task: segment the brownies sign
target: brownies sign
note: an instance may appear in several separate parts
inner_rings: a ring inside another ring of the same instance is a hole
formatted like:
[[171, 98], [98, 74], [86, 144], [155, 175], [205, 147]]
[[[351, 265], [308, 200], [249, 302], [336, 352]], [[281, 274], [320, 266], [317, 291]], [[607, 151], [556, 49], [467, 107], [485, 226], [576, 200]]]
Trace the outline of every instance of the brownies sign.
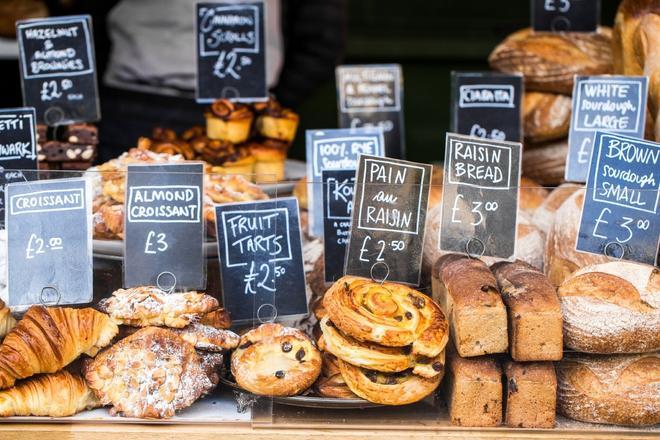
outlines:
[[197, 102], [206, 103], [221, 98], [247, 102], [265, 100], [267, 96], [264, 33], [264, 2], [259, 0], [245, 2], [196, 3], [197, 81]]
[[432, 169], [431, 165], [365, 155], [360, 155], [355, 182], [354, 207], [352, 214], [351, 231], [345, 265], [345, 274], [415, 285], [419, 285], [425, 224]]
[[87, 179], [57, 179], [48, 181], [13, 183], [7, 185], [5, 196], [6, 203], [5, 218], [7, 233], [8, 294], [8, 305], [13, 308], [22, 309], [34, 304], [54, 305], [87, 303], [92, 301], [92, 248], [91, 195]]
[[222, 284], [223, 305], [230, 311], [233, 322], [239, 323], [243, 322], [266, 321], [284, 318], [293, 318], [307, 315], [308, 309], [302, 255], [301, 238], [297, 198], [282, 198], [274, 200], [217, 205], [215, 209], [216, 215], [218, 251], [220, 258], [220, 272]]
[[577, 76], [574, 84], [573, 97], [572, 120], [569, 133], [569, 147], [565, 175], [567, 181], [585, 182], [587, 178], [593, 145], [593, 138], [595, 131], [599, 130], [642, 138], [644, 133], [648, 78], [644, 77], [616, 76]]
[[206, 268], [203, 250], [204, 230], [204, 220], [202, 213], [203, 165], [199, 163], [185, 164], [147, 165], [128, 165], [126, 188], [124, 275], [124, 288], [146, 285], [157, 285], [165, 290], [177, 288], [192, 289], [205, 289], [206, 285], [205, 268]]
[[37, 120], [51, 126], [99, 120], [100, 116], [91, 21], [91, 16], [70, 16], [18, 21], [16, 26], [19, 49], [20, 67], [24, 105], [36, 108]]
[[654, 265], [658, 264], [658, 246], [660, 238], [660, 216], [658, 210], [660, 195], [660, 144], [639, 139], [597, 131], [594, 138], [594, 152], [592, 156], [576, 249], [582, 251]]
[[483, 141], [470, 137], [447, 133], [445, 153], [441, 224], [439, 246], [440, 250], [503, 258], [512, 258], [515, 250], [518, 200], [520, 176], [520, 157], [522, 147], [520, 143], [502, 142], [487, 140]]

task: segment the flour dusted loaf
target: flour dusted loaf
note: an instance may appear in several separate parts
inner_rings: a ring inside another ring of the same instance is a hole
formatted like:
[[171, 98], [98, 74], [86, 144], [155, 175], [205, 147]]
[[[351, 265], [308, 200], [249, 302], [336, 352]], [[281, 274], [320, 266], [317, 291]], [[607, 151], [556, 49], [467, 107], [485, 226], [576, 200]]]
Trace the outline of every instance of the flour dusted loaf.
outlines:
[[525, 141], [535, 143], [560, 139], [568, 135], [571, 116], [571, 98], [564, 95], [552, 93], [530, 92], [525, 92], [523, 100], [523, 115], [524, 133]]
[[575, 272], [564, 281], [558, 290], [564, 321], [565, 346], [577, 351], [592, 353], [629, 353], [650, 352], [660, 350], [660, 271], [652, 266], [622, 261], [616, 261], [589, 266]]
[[532, 222], [544, 235], [547, 235], [552, 224], [556, 213], [565, 200], [581, 187], [580, 185], [569, 183], [565, 183], [553, 189], [533, 213], [532, 218]]
[[536, 144], [526, 144], [523, 154], [522, 161], [522, 169], [523, 175], [533, 179], [542, 185], [553, 186], [558, 185], [564, 182], [566, 160], [568, 149], [567, 139], [562, 139]]
[[496, 279], [486, 264], [480, 260], [457, 254], [448, 254], [438, 259], [433, 269], [433, 297], [441, 305], [450, 323], [450, 336], [460, 356], [466, 357], [505, 352], [508, 347], [506, 310], [499, 293]]
[[629, 355], [612, 355], [608, 356], [573, 353], [566, 355], [557, 367], [558, 395], [558, 412], [567, 417], [585, 422], [627, 425], [652, 425], [660, 423], [660, 357], [658, 353]]
[[496, 277], [502, 294], [502, 298], [507, 307], [509, 329], [509, 342], [511, 357], [516, 361], [548, 361], [561, 359], [563, 350], [562, 339], [562, 316], [559, 302], [555, 288], [541, 272], [528, 264], [521, 261], [517, 261], [512, 263], [506, 262], [495, 263], [491, 268]]
[[475, 427], [491, 427], [500, 425], [502, 421], [502, 376], [500, 366], [492, 356], [484, 356], [472, 358], [461, 358], [451, 346], [447, 351], [448, 355], [446, 380], [443, 386], [451, 424], [460, 426]]
[[558, 286], [572, 273], [582, 267], [605, 262], [609, 260], [605, 255], [599, 255], [582, 252], [575, 249], [585, 191], [584, 189], [579, 189], [567, 198], [555, 214], [553, 222], [548, 232], [544, 256], [544, 271], [553, 285]]
[[510, 427], [527, 428], [554, 428], [555, 420], [557, 393], [557, 381], [554, 367], [551, 362], [527, 362], [523, 363], [509, 361], [504, 366], [506, 397], [505, 424]]

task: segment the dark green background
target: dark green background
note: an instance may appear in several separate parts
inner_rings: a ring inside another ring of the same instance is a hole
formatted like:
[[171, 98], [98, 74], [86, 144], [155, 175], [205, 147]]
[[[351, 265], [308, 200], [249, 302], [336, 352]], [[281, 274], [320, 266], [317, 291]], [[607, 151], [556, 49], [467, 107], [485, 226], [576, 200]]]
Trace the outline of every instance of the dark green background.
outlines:
[[[530, 0], [349, 0], [349, 32], [345, 64], [370, 63], [399, 63], [403, 66], [405, 95], [404, 110], [406, 129], [407, 159], [426, 162], [443, 160], [444, 136], [449, 126], [449, 78], [451, 70], [488, 70], [487, 58], [491, 50], [509, 33], [529, 25]], [[291, 157], [304, 158], [304, 129], [337, 127], [335, 84], [331, 80], [300, 108], [301, 124]], [[612, 25], [618, 1], [602, 0], [601, 23]]]

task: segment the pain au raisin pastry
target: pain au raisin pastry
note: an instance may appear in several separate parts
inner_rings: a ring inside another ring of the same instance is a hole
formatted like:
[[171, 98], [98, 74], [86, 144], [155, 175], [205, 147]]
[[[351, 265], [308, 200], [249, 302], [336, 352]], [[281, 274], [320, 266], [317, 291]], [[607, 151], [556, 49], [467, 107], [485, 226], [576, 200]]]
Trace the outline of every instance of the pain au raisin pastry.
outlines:
[[443, 375], [441, 374], [433, 378], [426, 378], [413, 374], [410, 370], [394, 373], [385, 373], [368, 370], [338, 359], [339, 369], [350, 390], [358, 396], [371, 402], [387, 405], [403, 405], [417, 402], [434, 392], [440, 383]]
[[39, 375], [22, 382], [11, 388], [0, 392], [0, 417], [27, 416], [64, 417], [73, 415], [82, 411], [102, 406], [82, 377], [73, 374], [65, 370], [56, 373]]
[[77, 309], [54, 307], [32, 306], [18, 323], [7, 335], [0, 346], [0, 390], [13, 386], [16, 380], [42, 373], [55, 373], [72, 362], [82, 354], [93, 356], [102, 348], [108, 345], [118, 332], [118, 327], [108, 316], [90, 308]]
[[241, 143], [246, 141], [250, 134], [254, 115], [246, 105], [232, 102], [225, 99], [221, 99], [214, 102], [210, 107], [209, 111], [205, 114], [207, 131], [207, 136], [212, 139], [222, 140], [234, 143]]
[[191, 405], [200, 397], [212, 390], [214, 386], [203, 363], [196, 353], [195, 348], [169, 329], [148, 326], [121, 340], [84, 366], [84, 375], [88, 384], [103, 405], [112, 405], [111, 413], [128, 417], [147, 418], [166, 418], [174, 416], [175, 412]]
[[120, 289], [112, 293], [112, 297], [101, 300], [98, 305], [99, 310], [109, 314], [114, 321], [119, 324], [141, 327], [152, 326], [165, 326], [175, 328], [182, 328], [198, 320], [202, 314], [208, 313], [218, 308], [219, 304], [217, 300], [211, 296], [195, 292], [167, 293], [154, 286], [144, 286], [126, 289]]
[[310, 387], [317, 379], [321, 371], [321, 355], [310, 339], [301, 330], [285, 327], [279, 324], [268, 323], [251, 330], [242, 336], [238, 348], [232, 353], [231, 362], [231, 371], [238, 385], [249, 392], [259, 395], [282, 396], [291, 396], [299, 394]]
[[291, 110], [283, 107], [275, 100], [271, 98], [266, 103], [256, 103], [254, 107], [258, 114], [256, 121], [256, 128], [258, 133], [265, 138], [275, 139], [290, 143], [293, 141], [298, 126], [299, 118], [297, 114]]
[[344, 333], [360, 341], [373, 342], [386, 346], [395, 347], [411, 346], [411, 352], [415, 355], [430, 357], [436, 357], [443, 351], [448, 339], [448, 325], [442, 310], [431, 298], [404, 285], [386, 282], [381, 284], [367, 279], [350, 276], [344, 276], [332, 285], [325, 294], [323, 304], [332, 323]]
[[321, 396], [325, 397], [347, 399], [358, 398], [347, 385], [340, 371], [337, 358], [332, 354], [328, 352], [322, 352], [322, 371], [314, 386], [315, 391]]

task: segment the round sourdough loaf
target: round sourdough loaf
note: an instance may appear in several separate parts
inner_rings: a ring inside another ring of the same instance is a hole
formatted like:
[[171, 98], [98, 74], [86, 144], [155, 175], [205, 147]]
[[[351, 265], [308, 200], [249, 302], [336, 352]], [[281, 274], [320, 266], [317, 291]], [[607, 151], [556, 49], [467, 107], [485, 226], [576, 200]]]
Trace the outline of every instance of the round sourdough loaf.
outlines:
[[557, 364], [557, 377], [558, 387], [557, 392], [558, 412], [567, 417], [585, 422], [628, 425], [651, 425], [660, 423], [660, 358], [657, 353], [642, 355], [623, 355], [601, 356], [572, 353], [564, 356], [563, 360]]
[[660, 350], [660, 270], [652, 266], [622, 261], [617, 261], [585, 267], [573, 273], [560, 286], [558, 292], [561, 303], [565, 346], [577, 351], [592, 353], [631, 353], [650, 352]]
[[567, 198], [580, 188], [580, 185], [569, 183], [564, 183], [551, 191], [549, 195], [545, 198], [541, 204], [534, 212], [532, 216], [532, 223], [545, 235], [547, 235], [552, 224], [556, 212]]

